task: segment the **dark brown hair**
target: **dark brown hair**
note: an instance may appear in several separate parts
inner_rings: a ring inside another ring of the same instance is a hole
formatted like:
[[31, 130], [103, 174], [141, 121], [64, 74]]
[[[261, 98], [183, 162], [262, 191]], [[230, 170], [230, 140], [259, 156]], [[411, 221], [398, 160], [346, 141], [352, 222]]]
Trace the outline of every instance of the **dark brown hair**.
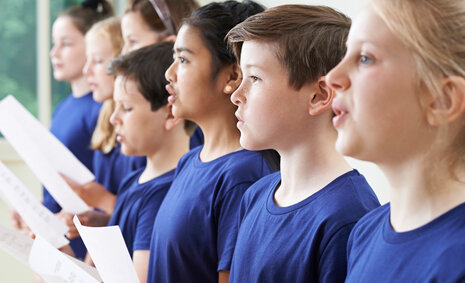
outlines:
[[320, 77], [325, 75], [342, 60], [346, 51], [346, 42], [351, 23], [350, 18], [331, 8], [323, 6], [297, 5], [281, 5], [267, 10], [251, 17], [236, 26], [228, 33], [227, 39], [239, 61], [243, 42], [253, 40], [261, 41], [275, 45], [273, 49], [278, 60], [287, 71], [290, 85], [296, 89], [300, 89], [304, 84], [314, 82]]
[[[125, 13], [131, 13], [129, 12], [139, 13], [146, 24], [153, 30], [158, 32], [162, 32], [166, 30], [165, 25], [156, 12], [150, 1], [146, 0], [131, 0], [128, 4]], [[187, 17], [195, 10], [199, 7], [199, 5], [196, 0], [165, 0], [166, 6], [168, 7], [171, 17], [171, 21], [172, 21], [177, 32], [181, 26], [183, 18]]]
[[113, 16], [113, 9], [111, 5], [108, 1], [104, 0], [85, 0], [81, 6], [76, 6], [69, 8], [61, 13], [60, 13], [59, 17], [69, 17], [75, 26], [81, 33], [85, 35], [92, 26], [95, 23], [106, 18]]
[[[136, 50], [112, 60], [109, 66], [108, 70], [111, 75], [121, 76], [125, 79], [130, 79], [134, 80], [140, 93], [150, 102], [152, 111], [155, 111], [168, 104], [169, 93], [166, 91], [165, 87], [168, 83], [165, 77], [165, 73], [173, 61], [172, 55], [174, 42], [162, 42], [157, 44], [147, 46]], [[185, 127], [187, 134], [192, 134], [196, 125], [189, 121], [185, 121]]]

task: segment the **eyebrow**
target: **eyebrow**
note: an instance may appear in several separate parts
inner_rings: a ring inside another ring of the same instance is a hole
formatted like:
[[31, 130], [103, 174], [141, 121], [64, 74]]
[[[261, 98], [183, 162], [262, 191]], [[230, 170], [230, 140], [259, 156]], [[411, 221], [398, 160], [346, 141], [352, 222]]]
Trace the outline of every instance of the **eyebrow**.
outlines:
[[253, 64], [247, 64], [246, 63], [245, 68], [255, 68], [263, 70], [263, 68], [261, 66]]
[[182, 52], [187, 52], [193, 54], [195, 53], [191, 50], [187, 48], [183, 47], [176, 47], [178, 48], [174, 48], [174, 51], [179, 53]]

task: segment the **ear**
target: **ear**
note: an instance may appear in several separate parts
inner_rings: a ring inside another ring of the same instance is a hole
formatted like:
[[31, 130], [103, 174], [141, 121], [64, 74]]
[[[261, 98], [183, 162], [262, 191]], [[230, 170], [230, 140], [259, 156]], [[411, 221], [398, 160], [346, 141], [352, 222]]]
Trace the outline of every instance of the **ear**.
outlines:
[[440, 96], [431, 100], [427, 107], [427, 121], [432, 126], [438, 126], [452, 123], [462, 116], [465, 111], [465, 78], [458, 76], [451, 76], [443, 79], [442, 83]]
[[177, 35], [173, 34], [168, 36], [167, 36], [161, 40], [164, 42], [175, 42], [177, 37]]
[[310, 86], [313, 87], [311, 95], [309, 99], [309, 115], [315, 116], [331, 108], [331, 104], [334, 97], [334, 93], [333, 89], [329, 87], [325, 80], [325, 76], [323, 76], [318, 79], [318, 81]]
[[223, 92], [228, 95], [232, 95], [233, 92], [240, 86], [242, 79], [242, 73], [240, 68], [238, 64], [233, 64], [228, 68], [227, 73], [227, 78], [226, 83], [224, 87]]
[[167, 105], [166, 108], [166, 112], [165, 125], [164, 123], [165, 130], [170, 131], [177, 127], [182, 121], [185, 121], [182, 119], [174, 117], [173, 113], [172, 112], [172, 105]]

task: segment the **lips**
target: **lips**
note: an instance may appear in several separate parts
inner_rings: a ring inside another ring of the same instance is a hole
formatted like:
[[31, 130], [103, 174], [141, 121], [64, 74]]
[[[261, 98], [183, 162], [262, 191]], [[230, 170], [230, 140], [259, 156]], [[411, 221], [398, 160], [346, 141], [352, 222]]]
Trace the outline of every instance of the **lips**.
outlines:
[[238, 121], [237, 124], [237, 128], [239, 128], [243, 126], [244, 122], [244, 121], [241, 117], [241, 116], [238, 112], [237, 110], [235, 113], [235, 115]]
[[334, 100], [332, 104], [332, 109], [335, 115], [332, 120], [333, 122], [334, 127], [336, 128], [340, 127], [346, 117], [347, 117], [348, 113], [347, 109], [338, 101]]
[[165, 86], [166, 91], [168, 92], [170, 96], [168, 98], [168, 103], [173, 104], [175, 101], [177, 97], [175, 93], [172, 85], [170, 84], [169, 84]]
[[116, 139], [118, 143], [122, 143], [124, 141], [124, 137], [119, 133], [117, 131], [116, 135]]

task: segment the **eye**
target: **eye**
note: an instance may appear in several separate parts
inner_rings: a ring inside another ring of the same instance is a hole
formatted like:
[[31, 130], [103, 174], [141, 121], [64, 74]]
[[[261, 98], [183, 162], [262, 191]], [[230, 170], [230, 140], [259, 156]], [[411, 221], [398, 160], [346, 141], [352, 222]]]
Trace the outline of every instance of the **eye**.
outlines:
[[252, 75], [250, 76], [249, 77], [252, 82], [257, 82], [261, 79], [259, 77]]
[[370, 64], [373, 62], [373, 59], [372, 59], [365, 55], [361, 54], [359, 57], [359, 61], [360, 63], [365, 65]]
[[179, 56], [178, 59], [181, 64], [187, 63], [188, 61], [183, 57]]
[[122, 107], [124, 112], [131, 112], [132, 111], [132, 107], [125, 106], [123, 105]]

